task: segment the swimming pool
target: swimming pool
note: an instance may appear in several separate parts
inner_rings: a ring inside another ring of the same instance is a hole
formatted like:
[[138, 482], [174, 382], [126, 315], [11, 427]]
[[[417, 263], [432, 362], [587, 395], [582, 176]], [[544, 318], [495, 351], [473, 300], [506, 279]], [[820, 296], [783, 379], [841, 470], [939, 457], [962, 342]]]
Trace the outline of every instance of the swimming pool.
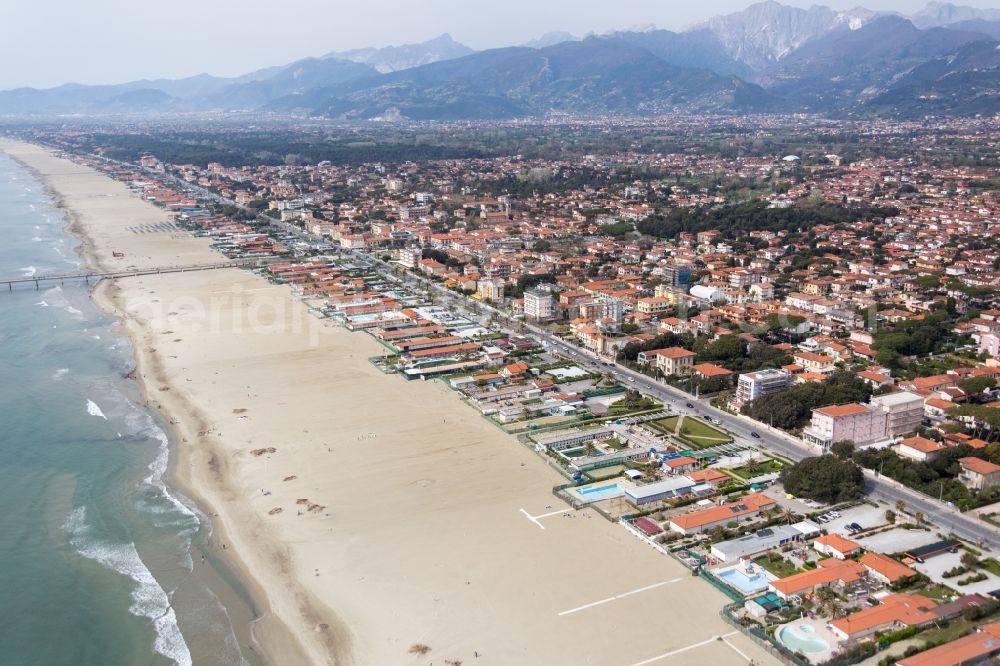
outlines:
[[610, 498], [622, 495], [624, 491], [618, 483], [610, 484], [598, 486], [588, 486], [575, 489], [584, 501], [591, 502]]
[[755, 573], [751, 576], [738, 568], [734, 568], [715, 573], [716, 576], [746, 595], [761, 591], [767, 589], [769, 585], [769, 580], [761, 569], [757, 569]]
[[807, 624], [794, 625], [790, 624], [779, 629], [776, 635], [781, 642], [792, 650], [806, 654], [813, 654], [828, 651], [830, 647], [827, 641], [815, 634], [815, 628]]
[[603, 451], [595, 448], [589, 453], [587, 451], [587, 447], [576, 447], [563, 450], [559, 453], [566, 458], [595, 457], [606, 455]]

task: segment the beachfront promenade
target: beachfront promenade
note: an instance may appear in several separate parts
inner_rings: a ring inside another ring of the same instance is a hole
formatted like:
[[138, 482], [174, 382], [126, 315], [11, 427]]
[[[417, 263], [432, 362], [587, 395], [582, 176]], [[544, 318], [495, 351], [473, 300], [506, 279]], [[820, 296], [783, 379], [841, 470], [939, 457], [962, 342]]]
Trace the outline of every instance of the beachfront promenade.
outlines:
[[200, 264], [142, 269], [129, 269], [118, 271], [98, 272], [92, 271], [68, 274], [37, 276], [23, 276], [15, 278], [0, 278], [0, 284], [8, 285], [8, 291], [12, 291], [15, 285], [29, 285], [33, 284], [36, 290], [40, 288], [42, 284], [57, 282], [62, 284], [68, 281], [77, 281], [82, 280], [86, 283], [97, 282], [103, 279], [116, 279], [163, 274], [225, 269], [232, 268], [261, 268], [281, 258], [269, 256], [235, 260], [211, 264]]

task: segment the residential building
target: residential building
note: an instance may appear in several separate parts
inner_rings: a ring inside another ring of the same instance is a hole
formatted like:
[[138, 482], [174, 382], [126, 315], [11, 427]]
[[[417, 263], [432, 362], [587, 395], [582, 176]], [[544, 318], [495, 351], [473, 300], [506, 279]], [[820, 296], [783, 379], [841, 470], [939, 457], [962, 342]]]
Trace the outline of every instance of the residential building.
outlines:
[[673, 306], [673, 301], [667, 298], [645, 297], [637, 300], [636, 309], [639, 313], [646, 314], [659, 314], [670, 310]]
[[909, 657], [902, 658], [896, 662], [897, 666], [963, 666], [967, 664], [976, 664], [1000, 654], [1000, 622], [995, 622], [981, 627], [973, 633]]
[[524, 312], [526, 317], [538, 321], [550, 320], [556, 317], [557, 313], [557, 309], [556, 300], [551, 291], [540, 289], [532, 289], [524, 293]]
[[679, 347], [660, 349], [655, 358], [656, 366], [665, 375], [681, 375], [688, 374], [693, 366], [696, 354], [692, 352]]
[[859, 640], [881, 631], [891, 631], [913, 626], [925, 626], [936, 621], [939, 617], [933, 610], [938, 606], [933, 600], [916, 594], [893, 594], [882, 599], [879, 605], [861, 610], [839, 619], [833, 620], [830, 624], [834, 632], [846, 640]]
[[657, 482], [641, 485], [625, 487], [625, 496], [629, 501], [638, 506], [665, 499], [676, 498], [690, 493], [697, 484], [687, 476], [675, 476]]
[[504, 281], [499, 279], [484, 279], [477, 282], [477, 295], [480, 299], [495, 303], [503, 301], [504, 287]]
[[738, 379], [736, 391], [732, 403], [733, 409], [739, 409], [745, 404], [763, 396], [782, 392], [789, 389], [793, 382], [793, 376], [788, 371], [780, 369], [768, 369], [756, 372], [741, 374]]
[[776, 501], [760, 493], [753, 493], [733, 502], [728, 503], [672, 518], [669, 524], [671, 529], [684, 535], [698, 534], [713, 528], [751, 519], [776, 505]]
[[803, 532], [794, 526], [786, 525], [779, 525], [770, 528], [766, 528], [739, 538], [715, 543], [711, 548], [711, 553], [713, 557], [721, 562], [733, 562], [745, 557], [750, 557], [793, 542], [799, 541], [804, 538]]
[[857, 543], [834, 533], [817, 537], [813, 543], [813, 548], [820, 553], [843, 560], [851, 557], [861, 550], [861, 546]]
[[811, 423], [803, 433], [804, 440], [826, 447], [837, 441], [851, 441], [858, 445], [869, 444], [885, 439], [887, 416], [885, 412], [856, 403], [818, 408], [813, 410]]
[[858, 560], [869, 572], [872, 577], [887, 585], [892, 585], [917, 575], [918, 572], [888, 556], [874, 552], [868, 552]]
[[769, 586], [771, 590], [783, 599], [796, 595], [806, 594], [824, 587], [838, 586], [842, 587], [859, 580], [866, 570], [861, 564], [849, 559], [843, 560], [835, 558], [829, 558], [819, 561], [816, 569], [800, 572], [779, 580], [772, 581]]
[[918, 436], [914, 436], [902, 440], [896, 447], [897, 454], [904, 457], [923, 462], [928, 460], [940, 452], [948, 448], [946, 444]]
[[912, 434], [918, 430], [922, 423], [924, 411], [924, 398], [919, 395], [904, 391], [899, 391], [873, 397], [869, 402], [871, 406], [886, 413], [887, 417], [886, 428], [886, 435], [891, 438]]
[[1000, 465], [975, 457], [966, 457], [958, 460], [961, 470], [958, 478], [968, 489], [978, 491], [1000, 485]]

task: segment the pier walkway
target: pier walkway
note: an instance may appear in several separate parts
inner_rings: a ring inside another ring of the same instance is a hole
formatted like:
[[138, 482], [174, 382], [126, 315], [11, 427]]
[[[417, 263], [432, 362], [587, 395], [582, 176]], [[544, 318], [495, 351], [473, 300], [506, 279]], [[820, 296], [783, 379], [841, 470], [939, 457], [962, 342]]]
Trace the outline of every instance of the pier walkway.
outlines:
[[115, 271], [101, 272], [85, 272], [69, 274], [53, 275], [23, 276], [15, 278], [0, 278], [0, 285], [8, 285], [8, 291], [12, 291], [14, 286], [27, 285], [33, 285], [37, 291], [42, 285], [56, 282], [60, 284], [75, 281], [83, 281], [88, 284], [92, 282], [96, 283], [103, 279], [115, 279], [162, 274], [224, 269], [229, 268], [259, 268], [283, 259], [279, 257], [268, 256], [239, 259], [213, 264], [201, 264], [181, 266], [169, 266], [153, 268], [138, 268]]

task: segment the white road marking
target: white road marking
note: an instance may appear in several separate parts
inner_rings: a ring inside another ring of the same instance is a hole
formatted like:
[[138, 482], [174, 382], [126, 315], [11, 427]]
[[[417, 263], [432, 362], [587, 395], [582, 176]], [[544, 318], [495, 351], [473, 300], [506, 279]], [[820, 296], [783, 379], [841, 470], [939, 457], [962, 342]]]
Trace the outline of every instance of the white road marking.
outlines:
[[590, 603], [558, 613], [558, 617], [568, 615], [600, 605], [663, 586], [684, 580], [689, 577], [681, 577], [673, 579], [659, 582], [611, 597]]
[[520, 510], [530, 521], [534, 523], [539, 527], [544, 530], [545, 528], [536, 518], [528, 513], [525, 509], [521, 508]]
[[725, 637], [723, 637], [723, 642], [736, 652], [738, 654], [745, 659], [748, 663], [753, 662], [751, 658], [740, 650], [734, 645]]
[[[644, 666], [678, 654], [698, 648], [719, 640], [720, 636], [715, 637], [668, 652], [631, 665], [634, 666]], [[737, 630], [721, 636], [721, 640], [725, 641], [725, 639], [738, 633]]]
[[557, 515], [562, 514], [566, 514], [570, 513], [571, 509], [564, 509], [550, 512], [545, 514], [534, 516], [535, 519], [540, 519]]

